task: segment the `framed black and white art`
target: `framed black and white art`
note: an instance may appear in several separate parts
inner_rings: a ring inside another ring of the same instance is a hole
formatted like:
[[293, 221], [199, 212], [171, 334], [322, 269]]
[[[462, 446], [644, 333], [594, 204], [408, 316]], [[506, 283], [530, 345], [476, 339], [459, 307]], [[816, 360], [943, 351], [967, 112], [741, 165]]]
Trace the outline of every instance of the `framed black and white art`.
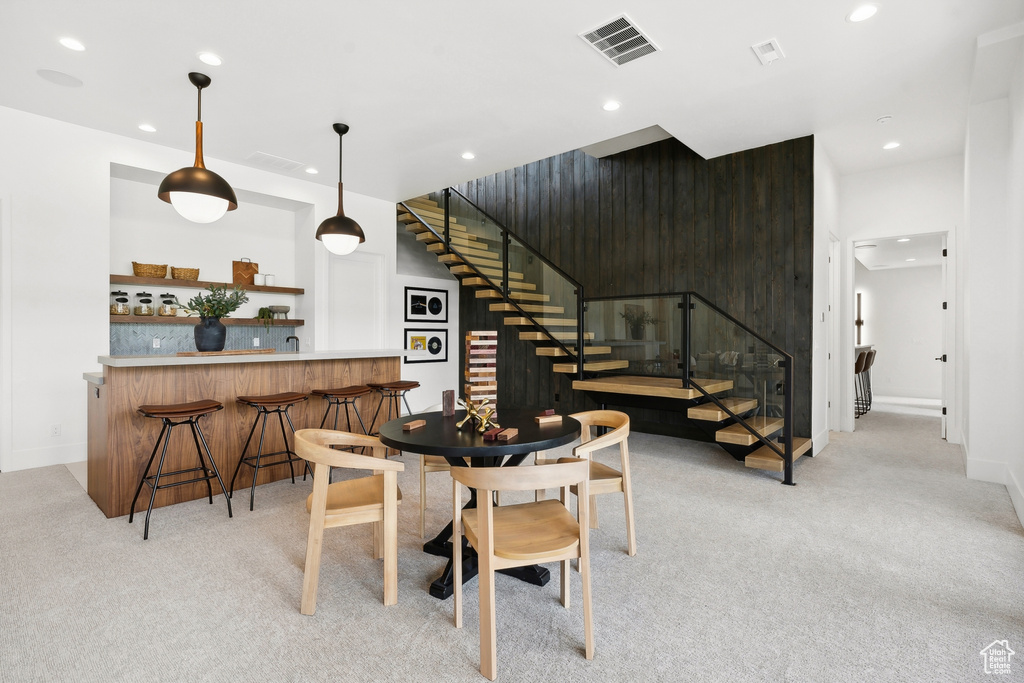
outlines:
[[405, 356], [404, 363], [423, 363], [446, 362], [448, 354], [448, 331], [444, 329], [427, 329], [423, 328], [413, 329], [406, 328], [405, 333], [405, 344], [404, 348], [409, 350], [426, 351], [428, 355], [420, 357], [413, 357]]
[[405, 287], [405, 322], [447, 323], [448, 319], [448, 292], [444, 290], [409, 287]]

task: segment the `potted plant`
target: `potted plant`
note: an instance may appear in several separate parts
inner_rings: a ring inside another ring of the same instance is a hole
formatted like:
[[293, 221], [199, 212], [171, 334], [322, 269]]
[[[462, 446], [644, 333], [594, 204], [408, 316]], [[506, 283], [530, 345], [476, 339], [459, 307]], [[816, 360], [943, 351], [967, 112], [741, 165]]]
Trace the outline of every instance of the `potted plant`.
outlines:
[[268, 307], [260, 307], [257, 314], [257, 319], [263, 322], [265, 329], [269, 331], [274, 317], [273, 311]]
[[660, 321], [655, 318], [641, 306], [633, 306], [627, 305], [625, 311], [619, 314], [625, 321], [630, 333], [630, 339], [639, 340], [643, 339], [645, 327], [650, 324], [655, 324]]
[[194, 332], [196, 347], [198, 351], [221, 351], [224, 347], [226, 336], [226, 330], [219, 318], [226, 317], [249, 300], [244, 290], [239, 286], [229, 293], [226, 285], [210, 285], [209, 294], [198, 293], [183, 306], [189, 315], [199, 315], [202, 321], [195, 326]]

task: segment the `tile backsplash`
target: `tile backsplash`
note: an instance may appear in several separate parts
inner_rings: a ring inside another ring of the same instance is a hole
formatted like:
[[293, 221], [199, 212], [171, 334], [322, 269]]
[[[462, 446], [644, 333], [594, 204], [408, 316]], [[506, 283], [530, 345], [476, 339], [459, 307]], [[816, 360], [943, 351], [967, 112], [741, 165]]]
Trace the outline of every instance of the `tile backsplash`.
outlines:
[[[199, 319], [191, 319], [195, 321], [180, 324], [124, 323], [110, 323], [110, 356], [123, 356], [175, 355], [179, 352], [195, 352], [194, 328]], [[295, 334], [295, 326], [274, 326], [268, 329], [261, 325], [227, 325], [225, 350], [254, 349], [253, 338], [259, 338], [259, 349], [272, 348], [280, 352], [295, 350], [295, 341], [286, 343], [286, 338]], [[159, 339], [159, 348], [154, 348], [154, 339]]]

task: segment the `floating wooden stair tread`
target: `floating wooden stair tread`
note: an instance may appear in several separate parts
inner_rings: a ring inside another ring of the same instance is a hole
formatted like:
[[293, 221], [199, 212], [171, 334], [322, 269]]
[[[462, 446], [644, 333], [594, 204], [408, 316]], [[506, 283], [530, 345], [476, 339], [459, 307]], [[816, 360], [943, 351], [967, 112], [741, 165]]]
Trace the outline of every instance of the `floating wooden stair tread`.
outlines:
[[[637, 376], [624, 376], [606, 377], [573, 381], [573, 389], [578, 390], [684, 399], [693, 399], [704, 395], [697, 389], [683, 387], [681, 378]], [[732, 389], [734, 383], [730, 380], [701, 379], [692, 381], [699, 384], [709, 393], [718, 393]]]
[[[536, 356], [553, 357], [563, 357], [567, 355], [565, 351], [561, 348], [556, 346], [548, 346], [544, 347], [536, 347]], [[610, 354], [612, 350], [610, 346], [584, 346], [584, 357], [598, 355]]]
[[[784, 460], [766, 445], [744, 458], [747, 467], [780, 472], [784, 471]], [[810, 450], [812, 443], [810, 438], [793, 437], [793, 458], [794, 462], [801, 456]], [[783, 444], [779, 443], [780, 449]]]
[[[466, 275], [475, 276], [479, 274], [468, 266], [459, 264], [450, 268], [450, 272], [456, 275]], [[502, 271], [491, 268], [482, 267], [477, 267], [478, 273], [491, 277], [502, 277]], [[525, 276], [521, 273], [510, 271], [508, 274], [510, 280], [522, 280]]]
[[[453, 244], [458, 245], [468, 246], [476, 248], [487, 248], [487, 246], [479, 241], [479, 238], [473, 234], [450, 230], [450, 239]], [[417, 241], [432, 243], [444, 242], [442, 238], [429, 231], [425, 230], [416, 234]], [[438, 231], [443, 237], [443, 230]]]
[[[536, 324], [546, 327], [576, 327], [579, 322], [575, 319], [549, 318], [542, 317], [535, 318]], [[526, 317], [506, 317], [503, 322], [507, 326], [531, 326], [535, 323]]]
[[[524, 303], [519, 306], [524, 312], [533, 313], [540, 313], [561, 314], [565, 313], [564, 307]], [[489, 309], [492, 312], [499, 312], [518, 313], [518, 309], [516, 309], [514, 304], [501, 302], [490, 304]]]
[[[750, 446], [758, 442], [757, 438], [740, 423], [736, 423], [716, 431], [716, 442]], [[783, 428], [784, 420], [780, 418], [755, 416], [744, 421], [762, 436], [767, 436]]]
[[[687, 414], [692, 419], [720, 422], [731, 417], [728, 413], [722, 410], [714, 403], [710, 401], [707, 403], [689, 408]], [[757, 407], [759, 402], [755, 399], [734, 397], [720, 399], [722, 404], [735, 414], [740, 414]]]
[[[516, 301], [546, 302], [550, 301], [550, 295], [527, 292], [511, 292], [509, 298]], [[476, 292], [476, 298], [485, 299], [504, 298], [500, 291], [490, 289], [482, 289]]]
[[[548, 341], [552, 338], [556, 339], [560, 341], [575, 342], [577, 338], [576, 332], [551, 332], [550, 335], [537, 331], [521, 331], [518, 338], [522, 341]], [[595, 335], [590, 332], [584, 332], [584, 340], [593, 340]]]
[[[476, 259], [499, 260], [500, 254], [489, 251], [486, 244], [482, 244], [478, 247], [467, 247], [456, 244], [454, 248], [469, 259]], [[427, 250], [432, 253], [441, 253], [445, 251], [446, 247], [444, 243], [440, 242], [435, 242], [427, 245]]]
[[[492, 287], [484, 278], [478, 277], [468, 277], [461, 280], [462, 284], [467, 286], [486, 287]], [[509, 284], [510, 289], [532, 290], [536, 290], [536, 284], [516, 281]], [[494, 284], [500, 288], [503, 282], [500, 280], [494, 280]]]
[[[398, 222], [409, 224], [420, 222], [425, 222], [435, 227], [443, 228], [444, 224], [444, 218], [443, 213], [439, 214], [434, 214], [430, 212], [421, 212], [417, 210], [416, 214], [403, 211], [399, 211], [396, 215]], [[458, 224], [458, 219], [452, 216], [449, 220], [450, 227], [458, 229], [465, 232], [467, 227]]]
[[[584, 362], [584, 371], [600, 371], [627, 368], [629, 365], [629, 360], [607, 360], [605, 361], [600, 361]], [[573, 373], [577, 372], [577, 363], [556, 363], [552, 365], [553, 372], [564, 373]]]
[[[444, 231], [443, 226], [435, 225], [431, 224], [431, 228], [418, 221], [414, 221], [406, 224], [406, 230], [419, 236], [424, 234], [429, 235], [436, 241], [441, 241], [431, 233], [431, 229], [439, 236], [443, 236]], [[476, 236], [459, 229], [462, 226], [450, 226], [449, 233], [451, 237], [458, 237], [469, 240], [477, 240]], [[424, 239], [429, 241], [429, 237]]]

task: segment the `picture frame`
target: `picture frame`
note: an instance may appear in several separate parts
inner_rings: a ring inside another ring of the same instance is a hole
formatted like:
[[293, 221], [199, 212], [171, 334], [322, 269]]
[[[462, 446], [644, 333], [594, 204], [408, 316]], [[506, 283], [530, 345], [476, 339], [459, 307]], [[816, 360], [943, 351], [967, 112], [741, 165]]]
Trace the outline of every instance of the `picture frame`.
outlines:
[[413, 287], [404, 287], [405, 295], [405, 322], [448, 323], [448, 290]]
[[426, 350], [429, 356], [417, 358], [407, 356], [403, 358], [404, 363], [429, 363], [448, 362], [448, 330], [441, 328], [405, 328], [405, 337], [404, 348], [408, 350]]

